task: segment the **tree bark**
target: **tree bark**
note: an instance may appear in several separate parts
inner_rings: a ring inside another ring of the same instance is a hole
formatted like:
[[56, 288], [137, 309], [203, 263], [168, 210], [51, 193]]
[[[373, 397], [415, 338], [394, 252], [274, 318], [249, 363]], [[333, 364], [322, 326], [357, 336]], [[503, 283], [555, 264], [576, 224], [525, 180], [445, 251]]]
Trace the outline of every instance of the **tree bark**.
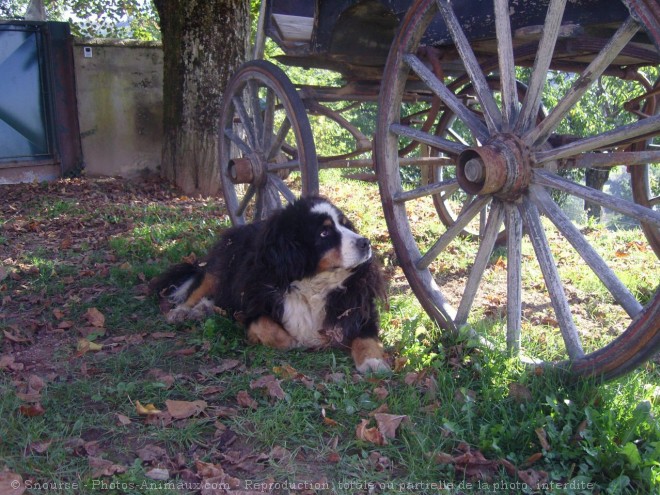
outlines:
[[[605, 184], [609, 177], [610, 169], [587, 168], [585, 171], [585, 186], [602, 191]], [[587, 217], [600, 222], [602, 214], [602, 209], [599, 204], [590, 202], [585, 200], [584, 209], [587, 213]]]
[[218, 122], [222, 100], [222, 94], [230, 77], [245, 59], [249, 40], [249, 0], [153, 0], [160, 17], [164, 59], [164, 139], [161, 175], [178, 186], [184, 193], [209, 196], [218, 194], [221, 186], [218, 165]]

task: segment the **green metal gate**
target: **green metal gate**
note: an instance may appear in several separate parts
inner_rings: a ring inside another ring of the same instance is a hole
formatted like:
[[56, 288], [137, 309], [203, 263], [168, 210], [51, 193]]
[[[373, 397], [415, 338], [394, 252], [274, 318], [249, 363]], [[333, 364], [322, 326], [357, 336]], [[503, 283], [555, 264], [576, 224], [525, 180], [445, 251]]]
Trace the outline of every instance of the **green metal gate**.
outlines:
[[44, 64], [42, 35], [39, 29], [33, 26], [24, 26], [0, 25], [0, 90], [0, 160], [7, 159], [19, 160], [35, 157], [45, 157], [52, 154], [51, 143], [48, 135], [45, 74], [42, 68]]
[[0, 183], [51, 179], [81, 168], [82, 161], [75, 92], [75, 80], [71, 37], [68, 24], [59, 22], [0, 21]]

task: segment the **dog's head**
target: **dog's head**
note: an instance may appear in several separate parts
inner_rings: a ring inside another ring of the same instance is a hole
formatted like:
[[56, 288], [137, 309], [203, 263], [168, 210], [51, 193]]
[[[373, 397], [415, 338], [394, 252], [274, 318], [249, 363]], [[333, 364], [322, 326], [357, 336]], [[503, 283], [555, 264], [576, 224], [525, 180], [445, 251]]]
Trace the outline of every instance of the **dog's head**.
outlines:
[[318, 197], [309, 197], [300, 199], [279, 212], [267, 222], [265, 239], [263, 245], [268, 263], [277, 273], [278, 277], [283, 283], [312, 276], [323, 272], [336, 271], [344, 271], [348, 274], [372, 258], [372, 250], [369, 240], [355, 232], [354, 226], [340, 210], [326, 199]]

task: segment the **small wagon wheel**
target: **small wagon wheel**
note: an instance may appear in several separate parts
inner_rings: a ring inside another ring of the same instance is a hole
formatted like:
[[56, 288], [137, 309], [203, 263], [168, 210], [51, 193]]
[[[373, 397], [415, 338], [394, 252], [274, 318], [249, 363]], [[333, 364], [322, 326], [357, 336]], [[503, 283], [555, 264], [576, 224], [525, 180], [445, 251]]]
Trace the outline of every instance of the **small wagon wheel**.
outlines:
[[225, 92], [220, 124], [220, 144], [219, 157], [224, 196], [230, 218], [234, 225], [263, 219], [287, 203], [293, 202], [297, 197], [318, 193], [318, 165], [313, 137], [304, 105], [295, 88], [283, 71], [273, 64], [262, 59], [244, 63], [231, 79]]
[[[632, 221], [660, 228], [660, 214], [649, 206], [624, 200], [579, 184], [552, 171], [561, 168], [572, 170], [587, 166], [610, 167], [623, 164], [633, 166], [660, 161], [658, 151], [619, 151], [631, 143], [660, 136], [660, 116], [654, 115], [604, 131], [562, 142], [557, 130], [575, 104], [624, 51], [631, 38], [643, 30], [631, 17], [594, 53], [594, 57], [542, 121], [537, 121], [547, 73], [551, 65], [566, 0], [550, 0], [524, 100], [519, 106], [516, 88], [516, 61], [507, 0], [494, 0], [502, 103], [496, 99], [472, 47], [448, 0], [416, 0], [403, 20], [387, 60], [380, 96], [375, 151], [382, 206], [397, 256], [410, 285], [426, 312], [444, 329], [455, 332], [464, 325], [485, 322], [475, 304], [497, 296], [494, 320], [486, 331], [488, 340], [505, 343], [509, 350], [529, 358], [538, 365], [565, 369], [574, 376], [617, 377], [649, 359], [660, 347], [659, 261], [653, 256], [640, 284], [633, 287], [616, 263], [615, 248], [603, 249], [586, 236], [550, 197], [553, 190], [573, 198], [586, 199], [621, 214]], [[437, 13], [442, 16], [476, 93], [484, 118], [477, 117], [418, 57], [420, 43]], [[411, 77], [439, 98], [471, 132], [477, 145], [470, 146], [409, 127], [400, 122], [402, 100]], [[401, 179], [400, 143], [413, 139], [458, 158], [457, 178], [410, 189]], [[452, 226], [430, 238], [427, 232], [415, 233], [413, 218], [434, 196], [457, 186], [475, 198], [465, 205]], [[467, 270], [444, 273], [450, 245], [485, 206], [490, 205], [483, 235], [479, 238]], [[560, 243], [599, 287], [597, 295], [585, 290], [580, 292], [566, 281], [572, 278], [555, 258], [555, 243]], [[576, 323], [589, 324], [588, 313], [602, 306], [615, 313], [606, 332], [596, 328], [598, 339]], [[502, 223], [507, 229], [506, 251], [493, 264], [491, 257]], [[499, 270], [505, 292], [501, 297], [486, 292]], [[658, 50], [646, 41], [647, 65], [658, 66]], [[535, 337], [526, 329], [536, 324], [543, 326], [543, 335]], [[461, 278], [461, 284], [450, 291], [441, 289]], [[525, 276], [534, 270], [538, 275], [531, 281]]]

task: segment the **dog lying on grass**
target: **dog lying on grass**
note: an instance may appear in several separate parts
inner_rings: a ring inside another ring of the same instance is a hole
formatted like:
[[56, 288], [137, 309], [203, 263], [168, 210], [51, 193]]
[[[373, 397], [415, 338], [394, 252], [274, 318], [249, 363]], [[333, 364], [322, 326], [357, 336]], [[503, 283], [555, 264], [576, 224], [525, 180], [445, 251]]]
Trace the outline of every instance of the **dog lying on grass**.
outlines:
[[355, 232], [354, 226], [339, 209], [324, 198], [310, 197], [298, 200], [265, 220], [228, 229], [211, 249], [203, 263], [180, 263], [150, 283], [151, 290], [177, 305], [166, 315], [170, 323], [207, 315], [217, 306], [226, 310], [245, 326], [249, 344], [261, 344], [279, 349], [307, 348], [312, 349], [334, 346], [349, 349], [359, 372], [376, 372], [389, 370], [380, 340], [377, 301], [385, 298], [384, 277], [373, 255], [369, 240]]

